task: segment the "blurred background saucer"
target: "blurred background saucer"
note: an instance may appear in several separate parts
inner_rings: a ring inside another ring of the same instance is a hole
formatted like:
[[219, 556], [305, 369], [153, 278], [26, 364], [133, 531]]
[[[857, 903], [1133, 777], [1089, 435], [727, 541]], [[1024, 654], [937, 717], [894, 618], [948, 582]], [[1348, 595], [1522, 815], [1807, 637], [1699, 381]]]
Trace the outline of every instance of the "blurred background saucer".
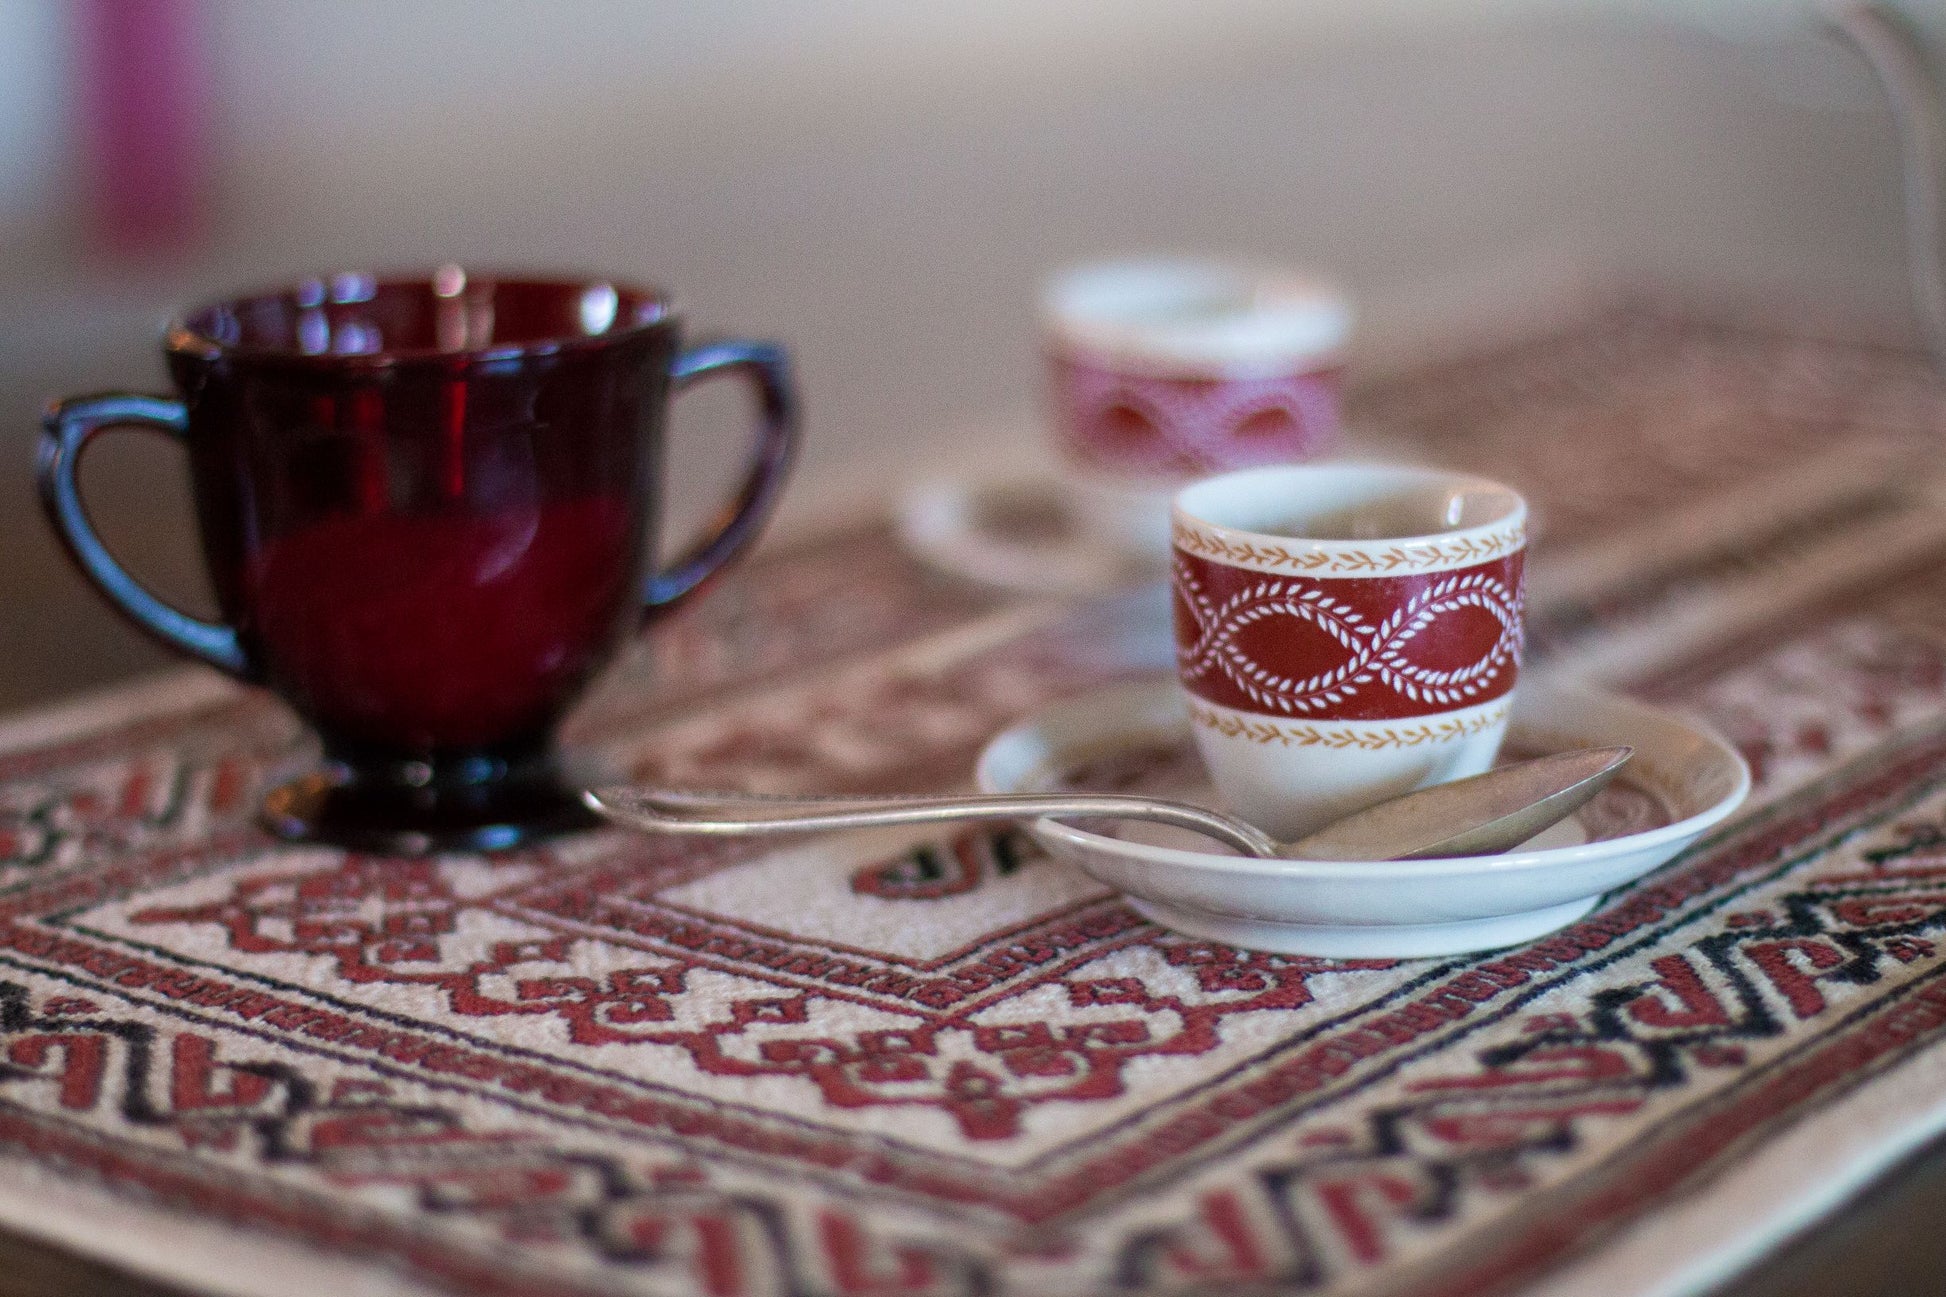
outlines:
[[[909, 552], [937, 570], [1012, 591], [1047, 594], [1100, 592], [1164, 579], [1168, 572], [1168, 490], [1145, 499], [1127, 491], [1118, 499], [1111, 488], [1069, 477], [1045, 452], [1024, 451], [1003, 468], [964, 467], [915, 480], [896, 496], [893, 507], [897, 536]], [[1372, 427], [1347, 427], [1337, 457], [1376, 461], [1406, 457], [1407, 450]], [[1142, 508], [1153, 514], [1152, 525], [1110, 522], [1118, 505], [1123, 512]], [[996, 442], [1016, 448], [1027, 441], [1027, 432], [1017, 429]]]
[[935, 478], [914, 484], [902, 494], [895, 511], [899, 537], [913, 554], [942, 571], [1010, 590], [1051, 594], [1092, 592], [1161, 579], [1167, 572], [1167, 552], [1122, 547], [1084, 525], [1072, 489], [1057, 477], [1020, 470], [1002, 473]]

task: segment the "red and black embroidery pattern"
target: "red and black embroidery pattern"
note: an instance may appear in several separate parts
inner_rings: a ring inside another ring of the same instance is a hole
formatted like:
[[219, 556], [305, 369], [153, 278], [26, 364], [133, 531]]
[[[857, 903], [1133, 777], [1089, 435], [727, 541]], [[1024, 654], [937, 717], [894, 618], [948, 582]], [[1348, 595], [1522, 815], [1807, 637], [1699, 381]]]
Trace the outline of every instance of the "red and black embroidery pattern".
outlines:
[[[250, 824], [255, 796], [307, 752], [281, 711], [243, 697], [132, 709], [0, 755], [0, 1222], [21, 1185], [6, 1160], [50, 1163], [121, 1211], [193, 1215], [303, 1250], [324, 1273], [376, 1264], [434, 1290], [497, 1294], [960, 1294], [1331, 1290], [1335, 1285], [1496, 1292], [1561, 1262], [1578, 1245], [1689, 1196], [1746, 1149], [1806, 1124], [1946, 1030], [1946, 702], [1939, 563], [1919, 563], [1649, 681], [1650, 690], [1713, 719], [1752, 757], [1760, 782], [1750, 815], [1702, 848], [1550, 939], [1473, 959], [1368, 964], [1255, 955], [1160, 933], [1090, 881], [1053, 868], [1016, 836], [857, 836], [734, 850], [603, 834], [509, 857], [398, 862], [272, 844]], [[1022, 711], [1138, 668], [1091, 612], [1005, 612], [846, 541], [724, 594], [612, 687], [616, 699], [580, 732], [644, 778], [805, 790], [928, 785], [960, 780], [979, 741]], [[862, 572], [856, 617], [832, 613], [846, 572]], [[1562, 535], [1600, 521], [1578, 499]]]

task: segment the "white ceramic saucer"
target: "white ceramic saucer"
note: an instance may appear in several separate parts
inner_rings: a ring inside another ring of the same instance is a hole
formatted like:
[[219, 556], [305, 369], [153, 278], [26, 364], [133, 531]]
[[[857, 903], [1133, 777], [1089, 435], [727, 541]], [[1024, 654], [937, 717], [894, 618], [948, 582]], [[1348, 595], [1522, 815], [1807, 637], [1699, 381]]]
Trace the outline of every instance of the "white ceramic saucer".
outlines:
[[905, 491], [898, 502], [896, 520], [900, 539], [911, 552], [937, 569], [1007, 589], [1031, 593], [1060, 594], [1101, 591], [1161, 578], [1168, 570], [1166, 496], [1154, 505], [1162, 543], [1145, 546], [1119, 544], [1089, 524], [1074, 490], [1058, 476], [1015, 474], [942, 478], [920, 482]]
[[[1031, 831], [1053, 853], [1127, 895], [1132, 906], [1156, 923], [1186, 934], [1258, 950], [1329, 957], [1387, 958], [1450, 955], [1500, 947], [1539, 937], [1588, 913], [1604, 893], [1640, 877], [1675, 856], [1735, 810], [1750, 789], [1749, 768], [1730, 745], [1678, 715], [1611, 695], [1553, 685], [1522, 685], [1507, 743], [1509, 756], [1527, 756], [1580, 747], [1628, 743], [1636, 754], [1620, 779], [1581, 812], [1515, 851], [1498, 856], [1387, 862], [1268, 861], [1243, 858], [1187, 833], [1139, 825], [1079, 827], [1040, 819]], [[1199, 766], [1177, 684], [1159, 679], [1109, 689], [1057, 705], [1000, 734], [983, 750], [977, 770], [979, 786], [990, 793], [1081, 788], [1148, 791], [1214, 806], [1222, 805]]]
[[[1051, 462], [1023, 466], [1019, 455], [1008, 453], [1009, 466], [917, 480], [903, 491], [895, 504], [896, 533], [908, 551], [939, 570], [1026, 594], [1099, 593], [1166, 577], [1170, 561], [1170, 489], [1116, 488], [1067, 474]], [[1381, 429], [1348, 424], [1333, 456], [1369, 459], [1410, 458], [1412, 450]], [[968, 435], [979, 444], [1018, 448], [1028, 436], [1010, 423]]]

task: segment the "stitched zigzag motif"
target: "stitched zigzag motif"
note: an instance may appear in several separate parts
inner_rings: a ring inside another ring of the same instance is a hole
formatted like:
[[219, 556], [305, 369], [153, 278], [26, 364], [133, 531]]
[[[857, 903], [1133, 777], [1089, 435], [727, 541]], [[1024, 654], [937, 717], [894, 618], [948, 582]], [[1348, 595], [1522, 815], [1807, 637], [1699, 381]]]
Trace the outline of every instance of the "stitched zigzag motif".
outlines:
[[[150, 1138], [279, 1174], [288, 1185], [367, 1194], [393, 1212], [399, 1200], [459, 1235], [499, 1241], [500, 1261], [486, 1261], [399, 1228], [374, 1213], [341, 1216], [339, 1240], [370, 1255], [401, 1257], [464, 1291], [488, 1294], [587, 1291], [557, 1286], [549, 1266], [593, 1263], [654, 1279], [657, 1291], [736, 1292], [865, 1291], [881, 1270], [906, 1279], [910, 1297], [947, 1297], [991, 1290], [988, 1264], [950, 1245], [885, 1238], [834, 1203], [815, 1213], [807, 1230], [771, 1197], [716, 1187], [702, 1164], [681, 1155], [564, 1146], [556, 1135], [485, 1118], [462, 1102], [426, 1102], [415, 1088], [365, 1073], [238, 1055], [234, 1039], [157, 1025], [77, 994], [36, 998], [20, 983], [0, 981], [0, 1115], [38, 1092], [69, 1117], [107, 1116]], [[530, 1268], [505, 1261], [508, 1246], [534, 1259]], [[10, 1137], [34, 1146], [43, 1141], [16, 1131]], [[238, 1200], [243, 1220], [261, 1222]]]
[[[1572, 975], [1547, 975], [1556, 962], [1571, 968], [1629, 908], [1473, 968], [1496, 984], [1531, 978], [1537, 990], [1515, 995], [1502, 1028], [1403, 1085], [1399, 1096], [1341, 1123], [1314, 1122], [1294, 1141], [1297, 1151], [1201, 1195], [1189, 1213], [1129, 1238], [1116, 1264], [1118, 1284], [1146, 1292], [1188, 1282], [1274, 1282], [1280, 1291], [1319, 1291], [1412, 1255], [1422, 1238], [1482, 1210], [1482, 1203], [1532, 1192], [1555, 1164], [1570, 1164], [1620, 1119], [1642, 1120], [1685, 1093], [1723, 1084], [1739, 1099], [1691, 1108], [1660, 1137], [1614, 1158], [1596, 1176], [1555, 1189], [1550, 1210], [1560, 1230], [1596, 1228], [1616, 1184], [1658, 1175], [1703, 1176], [1753, 1134], [1824, 1096], [1842, 1094], [1872, 1069], [1946, 1036], [1946, 983], [1937, 954], [1946, 935], [1946, 896], [1939, 888], [1946, 834], [1933, 822], [1895, 828], [1893, 842], [1863, 852], [1856, 868], [1825, 868], [1792, 886], [1759, 890], [1685, 949], [1651, 936], [1631, 962], [1641, 975], [1579, 991]], [[1790, 1060], [1768, 1058], [1772, 1041], [1803, 1035], [1809, 1023], [1824, 1022], [1825, 1046]], [[1457, 1021], [1484, 1007], [1456, 1001], [1447, 1012]], [[1442, 1269], [1440, 1279], [1463, 1285], [1482, 1276]]]

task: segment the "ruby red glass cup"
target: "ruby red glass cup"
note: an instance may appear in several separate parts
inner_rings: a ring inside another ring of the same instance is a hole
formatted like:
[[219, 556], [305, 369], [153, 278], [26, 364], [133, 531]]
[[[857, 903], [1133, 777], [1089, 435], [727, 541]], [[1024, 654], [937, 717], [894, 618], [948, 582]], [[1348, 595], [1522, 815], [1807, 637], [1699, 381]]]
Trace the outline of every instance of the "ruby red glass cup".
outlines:
[[[194, 309], [169, 327], [164, 350], [179, 396], [95, 395], [52, 404], [41, 443], [40, 487], [52, 524], [75, 562], [114, 606], [159, 640], [236, 678], [272, 688], [318, 732], [326, 767], [271, 793], [265, 821], [282, 835], [390, 851], [500, 847], [589, 822], [551, 744], [557, 721], [636, 627], [681, 603], [753, 539], [777, 498], [796, 447], [795, 403], [783, 351], [770, 344], [727, 340], [683, 349], [678, 315], [662, 293], [601, 280], [474, 279], [451, 267], [422, 278], [380, 280], [352, 273]], [[158, 600], [116, 564], [88, 522], [76, 482], [77, 457], [96, 434], [119, 425], [163, 431], [187, 447], [202, 547], [223, 620], [202, 622]], [[759, 432], [738, 495], [711, 533], [674, 564], [645, 575], [659, 508], [664, 419], [672, 391], [722, 373], [752, 382], [760, 403]]]

